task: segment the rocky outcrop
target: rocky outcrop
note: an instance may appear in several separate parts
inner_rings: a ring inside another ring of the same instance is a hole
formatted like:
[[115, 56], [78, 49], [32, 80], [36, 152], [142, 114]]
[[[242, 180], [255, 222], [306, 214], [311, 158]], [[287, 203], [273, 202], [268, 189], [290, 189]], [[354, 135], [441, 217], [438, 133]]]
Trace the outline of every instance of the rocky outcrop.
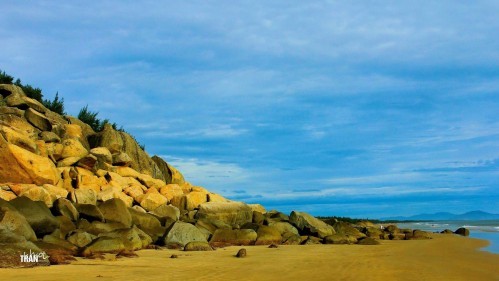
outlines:
[[210, 240], [210, 245], [217, 247], [221, 247], [233, 245], [254, 245], [256, 241], [258, 236], [256, 232], [251, 229], [233, 229], [235, 230], [227, 229], [217, 229]]
[[103, 131], [90, 136], [89, 141], [91, 147], [106, 147], [113, 153], [119, 153], [124, 152], [132, 159], [130, 166], [135, 170], [141, 172], [139, 173], [147, 174], [155, 178], [160, 179], [166, 182], [168, 178], [163, 175], [161, 170], [145, 151], [141, 149], [133, 137], [131, 137], [128, 133], [114, 130], [110, 124], [105, 124]]
[[56, 185], [60, 180], [60, 176], [53, 162], [49, 159], [33, 153], [16, 145], [8, 143], [3, 136], [0, 136], [0, 162], [2, 163], [0, 166], [0, 182], [7, 182], [31, 184], [39, 184], [37, 185], [49, 184]]
[[9, 202], [18, 212], [24, 216], [39, 238], [45, 236], [43, 235], [49, 234], [58, 229], [60, 225], [58, 220], [54, 217], [48, 208], [43, 202], [37, 201], [33, 201], [26, 197], [19, 197]]
[[320, 238], [324, 238], [330, 235], [335, 234], [333, 227], [318, 219], [306, 213], [293, 211], [289, 218], [291, 223], [302, 233], [307, 233], [316, 236]]
[[459, 228], [453, 233], [463, 236], [469, 236], [469, 232], [470, 234], [469, 230], [463, 227]]
[[164, 239], [164, 245], [170, 248], [182, 248], [190, 242], [198, 241], [199, 242], [207, 242], [205, 237], [200, 231], [200, 230], [191, 224], [179, 221], [179, 222], [174, 223], [172, 227], [168, 230], [166, 235]]
[[241, 202], [208, 202], [200, 205], [196, 217], [198, 219], [204, 219], [202, 218], [218, 220], [226, 223], [230, 225], [242, 225], [246, 223], [251, 222], [253, 214], [252, 209], [247, 205]]
[[[31, 242], [26, 240], [23, 236], [20, 236], [5, 229], [0, 229], [0, 268], [19, 268], [23, 267], [46, 266], [51, 265], [47, 257], [40, 257], [37, 255], [43, 251]], [[19, 255], [25, 255], [26, 259], [21, 260]], [[36, 258], [32, 256], [37, 254]]]

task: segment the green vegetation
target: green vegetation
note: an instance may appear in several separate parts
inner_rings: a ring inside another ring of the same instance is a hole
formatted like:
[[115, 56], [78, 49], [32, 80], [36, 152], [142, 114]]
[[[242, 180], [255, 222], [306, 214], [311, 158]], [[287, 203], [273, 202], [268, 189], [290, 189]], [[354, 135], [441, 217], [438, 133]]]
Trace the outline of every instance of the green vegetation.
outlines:
[[[36, 88], [28, 84], [23, 84], [20, 79], [16, 79], [5, 72], [0, 70], [0, 84], [13, 84], [19, 86], [27, 96], [41, 102], [46, 108], [61, 115], [66, 115], [64, 104], [64, 98], [59, 98], [58, 91], [53, 100], [43, 99], [42, 89]], [[98, 112], [94, 112], [88, 109], [88, 105], [87, 105], [81, 109], [77, 117], [82, 121], [90, 126], [94, 131], [99, 132], [103, 130], [106, 124], [110, 124], [115, 130], [128, 133], [137, 143], [142, 150], [145, 150], [145, 145], [139, 143], [136, 138], [124, 130], [123, 126], [118, 127], [117, 123], [110, 123], [109, 119], [100, 120], [98, 117]], [[0, 105], [3, 105], [1, 101]]]
[[98, 132], [102, 130], [103, 126], [102, 122], [97, 118], [98, 112], [93, 112], [89, 110], [88, 109], [88, 105], [87, 105], [81, 109], [77, 117], [79, 119], [90, 126], [94, 131]]
[[369, 221], [373, 223], [381, 223], [382, 221], [374, 219], [367, 219], [369, 218], [364, 219], [360, 219], [345, 217], [332, 216], [330, 217], [320, 217], [320, 216], [316, 218], [318, 218], [322, 220], [328, 224], [333, 225], [336, 221], [340, 221], [347, 222], [353, 224], [360, 223], [358, 222], [365, 221]]
[[12, 83], [14, 79], [15, 78], [7, 74], [3, 71], [0, 71], [0, 84], [12, 84]]
[[42, 103], [43, 103], [45, 107], [46, 107], [52, 111], [57, 113], [61, 115], [66, 115], [65, 111], [64, 110], [64, 98], [62, 98], [59, 100], [58, 92], [57, 92], [54, 98], [54, 100], [50, 101], [51, 100], [44, 99]]

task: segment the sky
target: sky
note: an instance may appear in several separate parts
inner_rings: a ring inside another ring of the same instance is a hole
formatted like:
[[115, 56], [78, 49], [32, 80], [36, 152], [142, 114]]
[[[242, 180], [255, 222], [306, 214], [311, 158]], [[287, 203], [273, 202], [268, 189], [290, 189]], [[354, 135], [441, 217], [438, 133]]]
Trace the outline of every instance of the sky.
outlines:
[[313, 214], [373, 218], [445, 211], [459, 213], [475, 210], [499, 213], [499, 34], [498, 1], [233, 1], [0, 1], [3, 10], [0, 19], [0, 69], [24, 82], [42, 88], [45, 98], [53, 98], [56, 92], [64, 98], [66, 111], [75, 116], [86, 105], [102, 119], [108, 118], [135, 136], [150, 155], [159, 155], [179, 169], [188, 181], [234, 200], [256, 203], [285, 212], [300, 210]]

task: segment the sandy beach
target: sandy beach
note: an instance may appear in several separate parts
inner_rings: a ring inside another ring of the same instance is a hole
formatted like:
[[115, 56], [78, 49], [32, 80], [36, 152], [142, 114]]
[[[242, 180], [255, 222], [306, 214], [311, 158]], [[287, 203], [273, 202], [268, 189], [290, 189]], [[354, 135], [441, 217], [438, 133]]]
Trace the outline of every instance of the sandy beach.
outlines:
[[[210, 252], [182, 252], [174, 250], [143, 250], [138, 252], [139, 258], [123, 258], [114, 260], [112, 255], [108, 255], [106, 260], [97, 260], [79, 259], [71, 265], [67, 265], [22, 269], [0, 269], [1, 280], [221, 280], [438, 280], [499, 280], [499, 255], [479, 250], [479, 248], [487, 245], [487, 241], [453, 235], [434, 235], [434, 239], [428, 240], [394, 241], [381, 241], [381, 245], [370, 246], [352, 245], [328, 245], [280, 246], [276, 250], [263, 246], [254, 246], [246, 247], [249, 255], [245, 258], [234, 258], [235, 253], [242, 247], [229, 247]], [[170, 259], [171, 254], [178, 254], [178, 259]]]

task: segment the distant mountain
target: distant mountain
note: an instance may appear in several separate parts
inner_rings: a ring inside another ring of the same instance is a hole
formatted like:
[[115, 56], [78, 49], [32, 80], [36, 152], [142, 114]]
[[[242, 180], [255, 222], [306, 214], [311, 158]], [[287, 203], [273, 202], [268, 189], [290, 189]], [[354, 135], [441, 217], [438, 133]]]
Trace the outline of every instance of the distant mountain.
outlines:
[[441, 212], [430, 214], [423, 214], [415, 215], [407, 217], [401, 216], [381, 218], [381, 220], [397, 220], [401, 221], [408, 220], [430, 220], [434, 221], [439, 220], [499, 220], [499, 214], [493, 214], [476, 210], [478, 211], [472, 211], [462, 214], [457, 215], [447, 212]]

